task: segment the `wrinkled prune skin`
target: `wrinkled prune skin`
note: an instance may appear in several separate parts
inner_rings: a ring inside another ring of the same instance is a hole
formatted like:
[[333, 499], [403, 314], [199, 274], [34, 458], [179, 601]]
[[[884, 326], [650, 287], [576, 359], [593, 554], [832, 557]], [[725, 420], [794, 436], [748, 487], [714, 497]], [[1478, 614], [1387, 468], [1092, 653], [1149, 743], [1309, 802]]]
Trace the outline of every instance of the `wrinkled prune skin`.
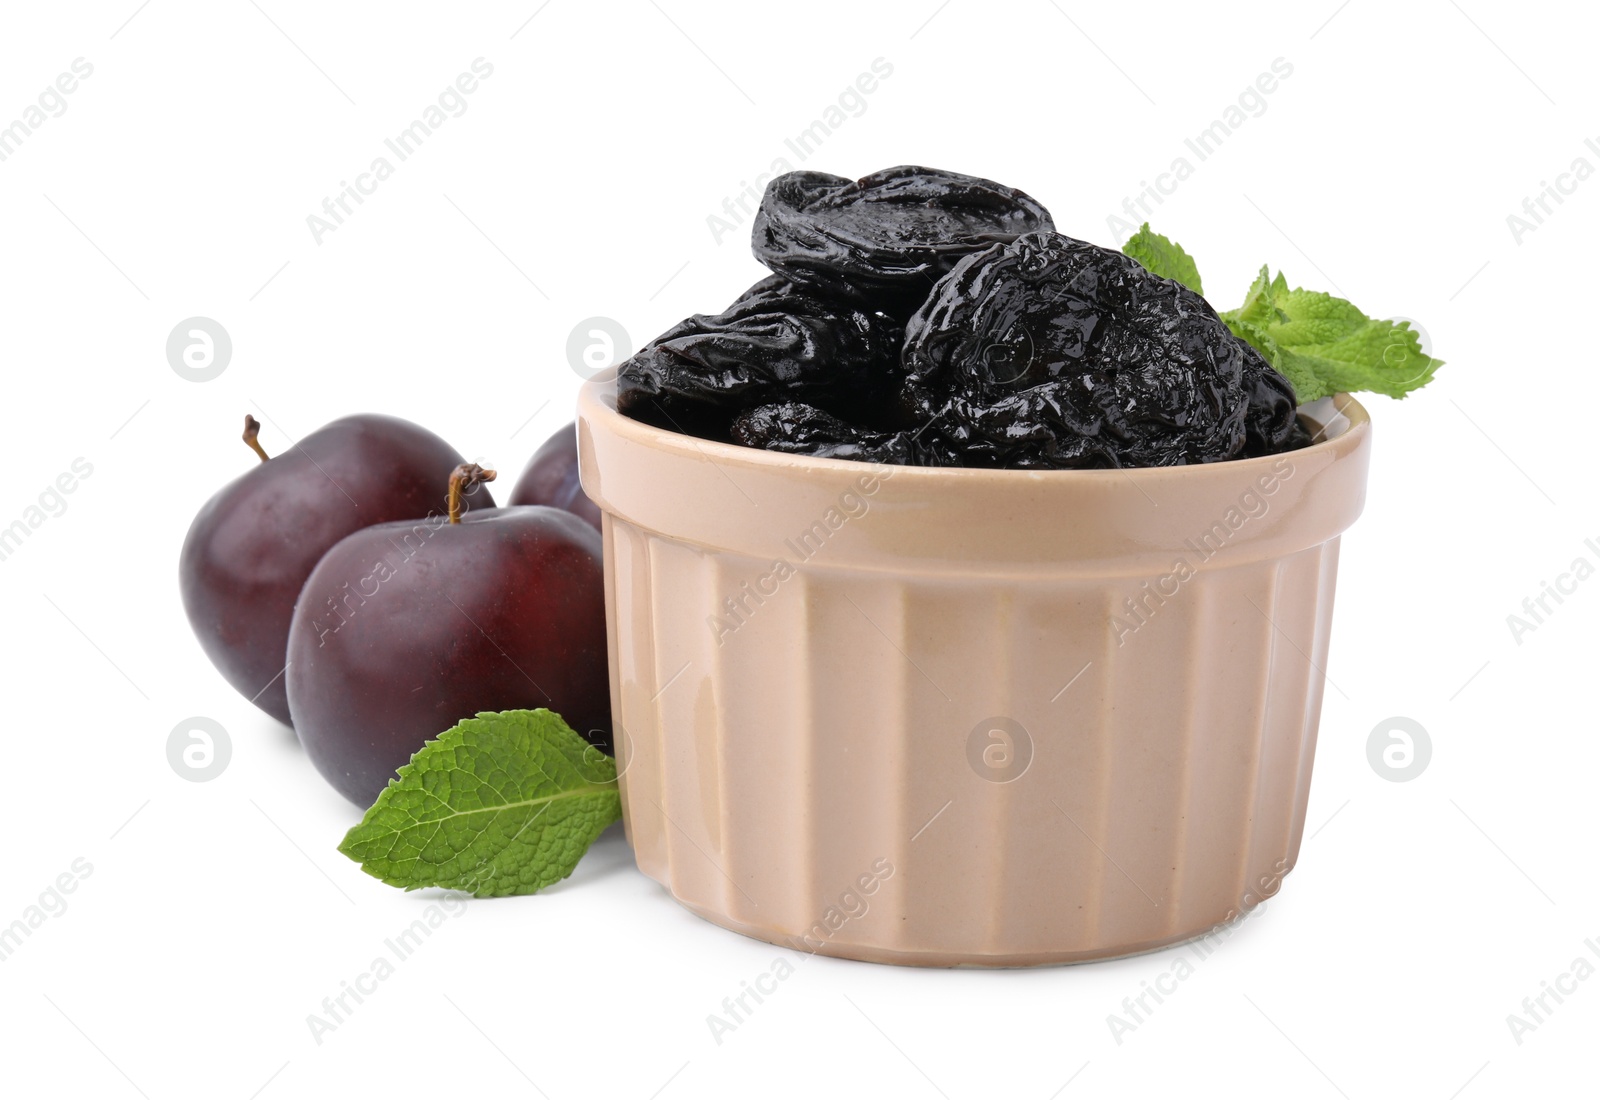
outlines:
[[752, 226], [752, 246], [757, 260], [798, 282], [820, 286], [835, 294], [853, 294], [905, 319], [926, 297], [933, 285], [966, 255], [996, 240], [1010, 240], [1024, 233], [1054, 229], [1048, 210], [1025, 193], [982, 178], [916, 166], [901, 166], [880, 171], [857, 180], [810, 171], [789, 172], [769, 182]]
[[793, 283], [779, 275], [758, 281], [719, 315], [695, 315], [668, 330], [625, 362], [618, 370], [618, 409], [626, 415], [674, 430], [726, 441], [730, 419], [740, 410], [792, 399], [849, 412], [882, 404], [898, 386], [898, 359], [904, 332], [899, 322], [884, 314]]
[[785, 402], [762, 406], [742, 413], [734, 419], [731, 430], [733, 441], [743, 445], [791, 454], [905, 465], [957, 465], [957, 457], [953, 451], [921, 446], [915, 431], [881, 432], [846, 422], [814, 406], [798, 402]]
[[1295, 450], [1312, 444], [1311, 435], [1298, 419], [1293, 386], [1286, 377], [1270, 366], [1255, 348], [1240, 340], [1244, 358], [1243, 381], [1248, 401], [1246, 416], [1246, 444], [1240, 457], [1257, 457]]
[[1123, 254], [1054, 233], [1037, 233], [966, 256], [939, 284], [908, 324], [902, 360], [907, 379], [898, 403], [902, 427], [928, 423], [960, 451], [965, 465], [1028, 468], [1170, 466], [1238, 458], [1245, 445], [1247, 405], [1242, 346], [1202, 297], [1173, 281], [1157, 277]]
[[1055, 233], [1049, 212], [1027, 194], [986, 179], [903, 165], [853, 180], [814, 172], [791, 172], [771, 181], [753, 223], [753, 252], [776, 273], [751, 287], [721, 314], [692, 316], [651, 343], [618, 369], [618, 411], [678, 432], [785, 453], [913, 465], [1040, 469], [1176, 466], [1274, 454], [1309, 445], [1290, 384], [1249, 345], [1236, 338], [1201, 295], [1154, 274], [1126, 255]]

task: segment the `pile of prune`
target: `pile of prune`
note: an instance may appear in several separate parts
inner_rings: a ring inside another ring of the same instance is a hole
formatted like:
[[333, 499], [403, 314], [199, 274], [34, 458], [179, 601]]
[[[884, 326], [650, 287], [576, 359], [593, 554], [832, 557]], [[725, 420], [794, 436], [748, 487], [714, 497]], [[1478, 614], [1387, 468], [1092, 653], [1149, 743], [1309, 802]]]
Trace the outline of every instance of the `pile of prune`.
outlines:
[[753, 286], [721, 314], [692, 316], [653, 341], [618, 368], [618, 409], [633, 418], [704, 438], [795, 454], [910, 465], [1051, 469], [1185, 465], [1278, 453], [1309, 444], [1289, 382], [1228, 329], [1204, 298], [1176, 282], [1156, 276], [1127, 255], [1056, 233], [1049, 212], [1029, 195], [985, 179], [904, 165], [853, 181], [813, 172], [791, 172], [770, 182], [753, 225], [753, 253], [776, 273]]

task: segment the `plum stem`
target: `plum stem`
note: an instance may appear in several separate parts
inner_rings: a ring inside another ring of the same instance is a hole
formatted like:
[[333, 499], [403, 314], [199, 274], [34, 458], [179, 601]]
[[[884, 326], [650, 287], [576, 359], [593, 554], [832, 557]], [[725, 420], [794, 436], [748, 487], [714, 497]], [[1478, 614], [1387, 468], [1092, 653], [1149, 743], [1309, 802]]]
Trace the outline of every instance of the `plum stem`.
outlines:
[[494, 481], [498, 473], [492, 469], [486, 469], [475, 463], [467, 463], [456, 467], [452, 472], [449, 479], [447, 496], [449, 523], [458, 525], [461, 521], [463, 494], [470, 492], [482, 483]]
[[262, 462], [268, 461], [270, 457], [258, 441], [258, 437], [261, 425], [253, 416], [247, 414], [245, 418], [245, 425], [242, 439], [259, 457]]

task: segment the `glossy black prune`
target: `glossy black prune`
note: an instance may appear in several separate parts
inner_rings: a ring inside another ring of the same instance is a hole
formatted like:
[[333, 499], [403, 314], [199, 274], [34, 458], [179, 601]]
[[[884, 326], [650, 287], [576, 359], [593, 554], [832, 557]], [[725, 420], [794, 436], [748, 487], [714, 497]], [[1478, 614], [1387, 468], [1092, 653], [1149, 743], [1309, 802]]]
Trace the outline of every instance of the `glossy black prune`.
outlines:
[[618, 409], [632, 416], [694, 435], [787, 453], [915, 465], [1043, 469], [1185, 465], [1279, 453], [1309, 444], [1289, 382], [1229, 330], [1204, 298], [1123, 254], [1055, 233], [1048, 212], [1028, 195], [985, 179], [904, 165], [855, 180], [812, 172], [791, 172], [770, 183], [753, 226], [753, 251], [777, 273], [752, 287], [720, 315], [688, 318], [628, 361], [620, 370]]
[[814, 406], [798, 402], [782, 402], [747, 410], [734, 419], [731, 430], [733, 440], [742, 445], [793, 454], [905, 465], [958, 465], [958, 456], [938, 438], [924, 446], [916, 430], [884, 432], [849, 423]]
[[1240, 457], [1256, 457], [1289, 451], [1310, 445], [1313, 439], [1297, 417], [1294, 389], [1287, 378], [1269, 365], [1254, 347], [1240, 340], [1244, 356], [1243, 383], [1249, 401], [1245, 419], [1246, 431], [1246, 445]]
[[778, 275], [757, 282], [719, 315], [695, 315], [668, 330], [620, 366], [618, 373], [618, 410], [634, 418], [713, 439], [726, 439], [729, 421], [741, 410], [775, 402], [797, 400], [844, 411], [885, 401], [898, 383], [898, 358], [903, 335], [901, 324], [886, 315], [793, 283]]
[[996, 240], [1008, 240], [1025, 233], [1054, 229], [1048, 210], [1025, 193], [982, 178], [916, 166], [898, 166], [856, 180], [810, 171], [789, 172], [769, 182], [752, 226], [752, 247], [757, 258], [777, 273], [839, 293], [854, 292], [881, 308], [907, 316], [961, 257]]
[[1038, 233], [972, 254], [957, 264], [908, 323], [902, 364], [908, 376], [898, 404], [904, 427], [929, 421], [958, 448], [968, 465], [1047, 468], [1177, 465], [1237, 458], [1245, 445], [1247, 399], [1241, 346], [1202, 297], [1173, 281], [1159, 278], [1125, 255], [1054, 233]]

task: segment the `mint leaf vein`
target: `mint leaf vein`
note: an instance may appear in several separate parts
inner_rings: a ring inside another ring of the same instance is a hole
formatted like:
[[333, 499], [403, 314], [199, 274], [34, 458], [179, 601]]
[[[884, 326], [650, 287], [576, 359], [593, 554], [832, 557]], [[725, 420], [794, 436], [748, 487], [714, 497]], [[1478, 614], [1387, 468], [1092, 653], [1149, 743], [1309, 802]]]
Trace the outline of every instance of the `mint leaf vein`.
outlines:
[[485, 896], [533, 893], [567, 877], [599, 834], [622, 815], [614, 761], [588, 744], [556, 714], [544, 709], [483, 713], [457, 724], [414, 754], [338, 848], [381, 881], [410, 890], [433, 885]]

